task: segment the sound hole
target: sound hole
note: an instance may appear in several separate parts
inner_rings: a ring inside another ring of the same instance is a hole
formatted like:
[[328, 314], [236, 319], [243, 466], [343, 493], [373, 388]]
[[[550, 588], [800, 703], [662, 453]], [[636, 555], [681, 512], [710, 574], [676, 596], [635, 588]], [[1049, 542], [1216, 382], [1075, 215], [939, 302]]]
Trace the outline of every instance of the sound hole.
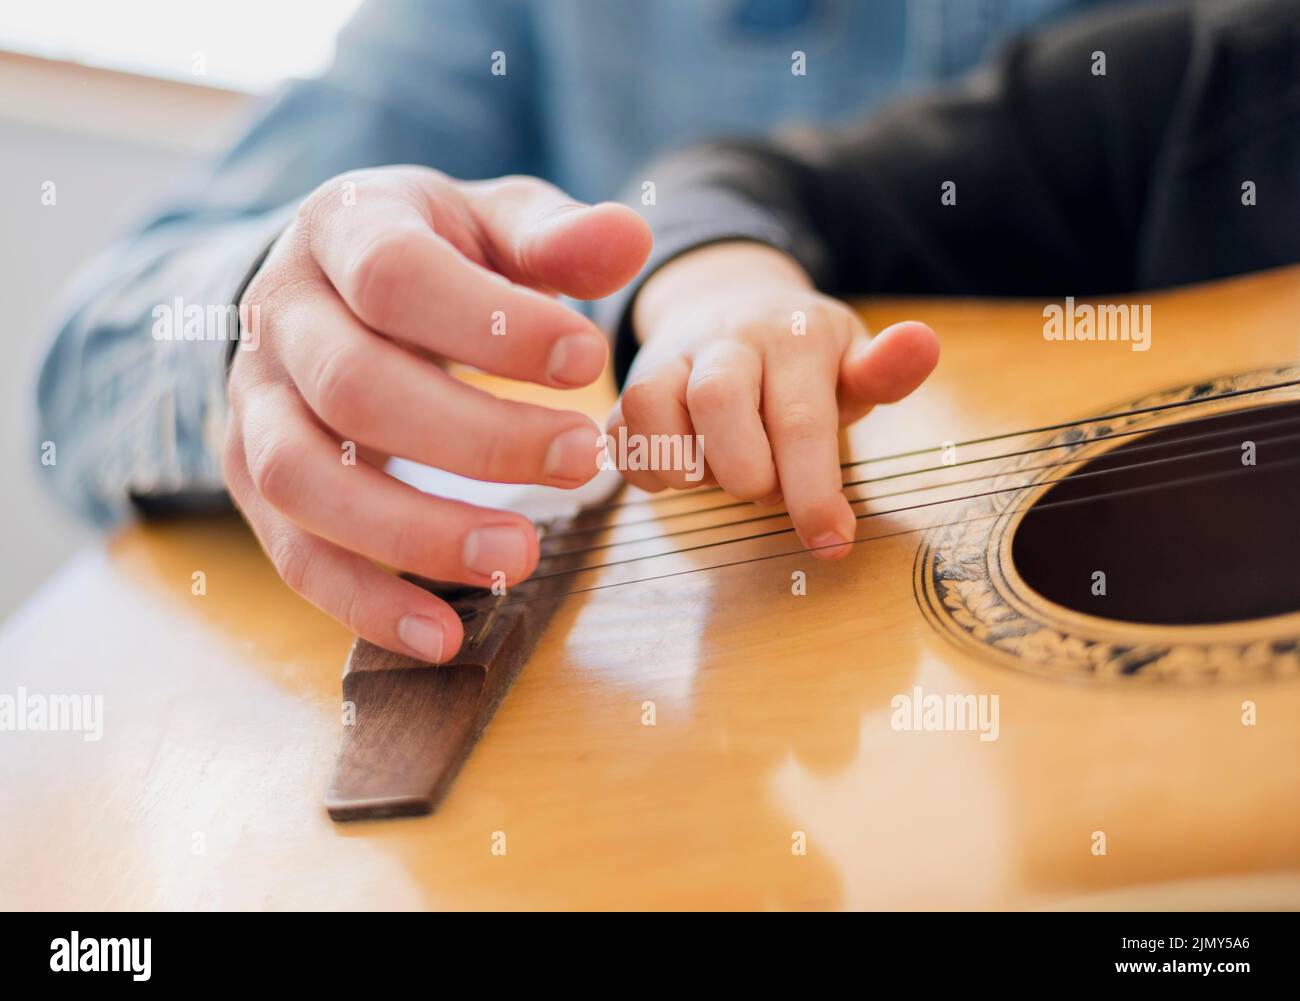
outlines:
[[1134, 623], [1178, 625], [1221, 623], [1271, 616], [1300, 609], [1300, 404], [1291, 403], [1189, 422], [1132, 438], [1049, 488], [1023, 518], [1012, 539], [1011, 558], [1024, 581], [1045, 598], [1078, 612]]

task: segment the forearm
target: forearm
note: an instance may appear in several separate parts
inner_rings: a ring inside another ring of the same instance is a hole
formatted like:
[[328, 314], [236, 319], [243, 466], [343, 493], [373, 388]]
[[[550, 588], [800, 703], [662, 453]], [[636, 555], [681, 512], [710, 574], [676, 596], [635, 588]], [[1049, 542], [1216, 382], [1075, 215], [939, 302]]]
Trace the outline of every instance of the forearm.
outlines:
[[[156, 339], [154, 309], [193, 306], [206, 311], [232, 306], [243, 276], [290, 219], [297, 203], [329, 178], [375, 163], [434, 163], [452, 175], [474, 177], [528, 170], [529, 96], [528, 24], [513, 3], [490, 0], [441, 0], [435, 3], [370, 3], [340, 37], [336, 62], [322, 78], [290, 84], [262, 109], [238, 141], [139, 231], [106, 251], [76, 283], [42, 368], [38, 385], [39, 441], [54, 443], [56, 462], [42, 470], [68, 502], [99, 523], [113, 523], [133, 510], [133, 498], [219, 498], [222, 488], [218, 451], [224, 412], [225, 339]], [[489, 41], [512, 48], [511, 76], [505, 81], [474, 71]], [[365, 197], [340, 185], [338, 199]], [[485, 112], [466, 117], [465, 108], [480, 108]]]
[[201, 237], [191, 232], [160, 231], [110, 249], [83, 276], [75, 292], [76, 303], [61, 323], [47, 352], [36, 385], [39, 442], [45, 474], [68, 504], [99, 525], [112, 525], [132, 513], [134, 500], [173, 496], [204, 505], [223, 496], [219, 450], [225, 415], [225, 366], [229, 340], [235, 334], [234, 298], [250, 265], [284, 225], [291, 211], [287, 210], [206, 229]]
[[[732, 238], [766, 243], [793, 257], [823, 291], [843, 296], [873, 292], [948, 294], [1076, 294], [1131, 286], [1136, 278], [1140, 226], [1147, 212], [1149, 187], [1187, 72], [1194, 27], [1186, 7], [1118, 12], [1016, 42], [993, 64], [955, 90], [910, 101], [856, 126], [768, 143], [712, 143], [670, 157], [648, 168], [630, 193], [640, 200], [646, 180], [654, 182], [654, 204], [639, 206], [655, 230], [656, 247], [641, 281], [702, 245]], [[603, 321], [620, 332], [623, 373], [631, 350], [629, 309], [642, 287], [635, 284], [620, 301], [603, 306]], [[1093, 76], [1092, 53], [1107, 54], [1107, 76]]]

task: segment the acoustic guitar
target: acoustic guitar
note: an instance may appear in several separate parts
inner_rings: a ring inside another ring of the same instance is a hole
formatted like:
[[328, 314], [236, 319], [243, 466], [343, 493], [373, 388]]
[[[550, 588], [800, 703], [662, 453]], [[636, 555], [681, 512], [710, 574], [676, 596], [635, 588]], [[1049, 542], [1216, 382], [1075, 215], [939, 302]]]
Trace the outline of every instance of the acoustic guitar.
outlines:
[[[712, 487], [654, 497], [628, 489], [544, 515], [543, 560], [534, 578], [502, 594], [439, 587], [465, 618], [467, 645], [454, 662], [433, 668], [356, 644], [338, 683], [347, 638], [283, 588], [235, 521], [141, 527], [119, 540], [95, 578], [37, 605], [5, 635], [5, 660], [41, 649], [50, 690], [104, 690], [108, 711], [99, 767], [80, 741], [18, 740], [2, 768], [0, 886], [11, 906], [957, 908], [1300, 907], [1300, 270], [1289, 269], [1188, 289], [1116, 298], [1150, 306], [1147, 351], [1126, 340], [1051, 340], [1044, 301], [878, 300], [861, 304], [870, 326], [919, 317], [939, 331], [944, 353], [935, 375], [910, 399], [878, 410], [845, 433], [842, 473], [859, 522], [852, 555], [834, 564], [813, 559], [779, 510], [736, 502]], [[100, 662], [131, 646], [116, 672], [96, 671], [73, 641], [50, 643], [49, 618], [107, 580]], [[497, 391], [572, 407], [572, 396], [478, 378]], [[181, 595], [193, 567], [207, 567], [208, 597]], [[43, 859], [65, 859], [67, 882], [34, 870]], [[613, 390], [582, 398], [602, 417]]]

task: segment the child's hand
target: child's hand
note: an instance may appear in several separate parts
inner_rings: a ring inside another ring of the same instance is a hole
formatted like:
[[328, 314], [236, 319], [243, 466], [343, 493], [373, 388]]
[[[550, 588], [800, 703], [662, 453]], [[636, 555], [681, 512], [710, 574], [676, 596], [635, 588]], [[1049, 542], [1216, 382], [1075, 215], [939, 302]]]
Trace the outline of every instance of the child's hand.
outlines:
[[[632, 319], [642, 346], [607, 430], [615, 436], [625, 423], [628, 435], [701, 435], [708, 472], [732, 496], [771, 504], [784, 499], [802, 542], [819, 556], [837, 558], [847, 554], [857, 526], [853, 512], [842, 491], [837, 429], [864, 416], [875, 404], [897, 401], [915, 389], [935, 367], [940, 347], [934, 331], [917, 321], [897, 324], [871, 338], [851, 308], [814, 290], [805, 272], [783, 253], [762, 244], [735, 242], [712, 245], [682, 256], [654, 274], [639, 294]], [[624, 472], [631, 483], [648, 490], [699, 486], [681, 470]]]

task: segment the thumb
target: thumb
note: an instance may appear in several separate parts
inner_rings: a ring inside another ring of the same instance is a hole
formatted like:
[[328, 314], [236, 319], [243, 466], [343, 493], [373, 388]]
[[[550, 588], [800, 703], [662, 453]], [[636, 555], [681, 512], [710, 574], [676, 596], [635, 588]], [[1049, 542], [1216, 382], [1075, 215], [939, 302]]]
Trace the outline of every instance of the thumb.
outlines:
[[928, 325], [917, 321], [906, 321], [890, 326], [874, 337], [860, 336], [849, 346], [842, 358], [837, 392], [842, 424], [852, 423], [863, 416], [878, 404], [895, 402], [907, 396], [925, 380], [937, 365], [940, 350], [938, 337]]
[[485, 255], [501, 273], [514, 282], [583, 299], [601, 298], [614, 292], [633, 279], [645, 263], [653, 241], [648, 225], [633, 209], [614, 203], [580, 204], [552, 185], [534, 178], [513, 177], [487, 182], [473, 182], [465, 185], [468, 204], [478, 226]]

